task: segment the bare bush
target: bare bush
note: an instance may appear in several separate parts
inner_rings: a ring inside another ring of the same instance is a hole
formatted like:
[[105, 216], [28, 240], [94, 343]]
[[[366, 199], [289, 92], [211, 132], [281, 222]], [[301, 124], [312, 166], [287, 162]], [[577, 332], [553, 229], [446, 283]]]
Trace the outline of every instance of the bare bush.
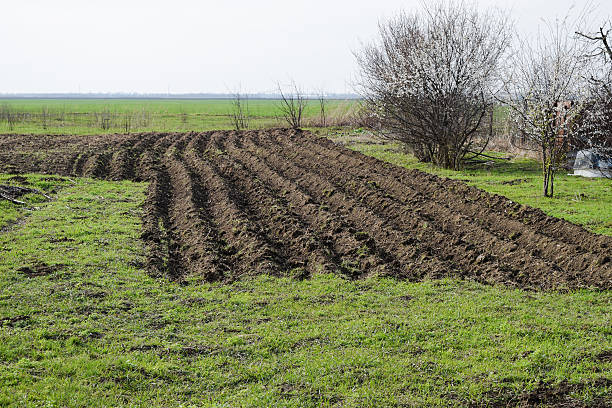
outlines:
[[131, 112], [125, 112], [123, 118], [123, 129], [126, 134], [129, 134], [131, 130], [132, 126], [133, 116]]
[[302, 124], [304, 110], [307, 105], [307, 101], [305, 93], [300, 89], [294, 81], [292, 80], [289, 92], [284, 92], [279, 82], [277, 85], [277, 89], [281, 98], [280, 103], [278, 107], [284, 120], [288, 123], [291, 128], [296, 129], [300, 128]]
[[50, 117], [48, 109], [46, 106], [42, 108], [41, 115], [41, 124], [44, 130], [47, 130], [48, 126], [49, 117]]
[[511, 26], [506, 15], [495, 11], [480, 12], [474, 7], [461, 2], [448, 2], [425, 7], [422, 14], [401, 13], [392, 19], [379, 25], [379, 42], [364, 46], [360, 52], [355, 53], [361, 73], [357, 87], [364, 100], [366, 108], [377, 117], [382, 127], [384, 137], [404, 143], [412, 149], [418, 159], [447, 168], [459, 169], [465, 159], [481, 153], [486, 143], [493, 104], [491, 93], [497, 78], [498, 67], [511, 40]]
[[8, 126], [10, 131], [13, 131], [16, 123], [17, 123], [18, 119], [18, 113], [13, 110], [10, 106], [5, 104], [5, 106], [4, 104], [0, 113], [0, 117], [6, 122]]
[[249, 101], [247, 95], [242, 95], [240, 91], [234, 93], [232, 101], [231, 100], [232, 111], [230, 115], [234, 128], [238, 130], [248, 129], [250, 124]]
[[320, 114], [320, 124], [322, 127], [326, 127], [327, 123], [326, 112], [326, 108], [328, 101], [324, 92], [322, 90], [318, 95], [318, 99]]

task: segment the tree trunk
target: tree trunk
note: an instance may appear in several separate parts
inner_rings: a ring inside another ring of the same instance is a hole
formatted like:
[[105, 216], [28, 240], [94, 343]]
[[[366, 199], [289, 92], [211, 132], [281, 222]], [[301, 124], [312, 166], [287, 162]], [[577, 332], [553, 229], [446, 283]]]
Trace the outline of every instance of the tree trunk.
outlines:
[[546, 197], [552, 197], [554, 192], [554, 166], [549, 162], [543, 164], [543, 176], [544, 180], [543, 187], [543, 195]]
[[543, 195], [546, 197], [552, 197], [554, 189], [554, 152], [547, 151], [547, 146], [542, 146], [542, 160], [543, 182]]
[[547, 156], [545, 147], [542, 147], [542, 166], [543, 186], [543, 195], [546, 197], [548, 193], [548, 186], [547, 165]]
[[555, 170], [553, 166], [551, 166], [550, 171], [550, 196], [548, 197], [553, 197], [554, 193], [554, 178]]

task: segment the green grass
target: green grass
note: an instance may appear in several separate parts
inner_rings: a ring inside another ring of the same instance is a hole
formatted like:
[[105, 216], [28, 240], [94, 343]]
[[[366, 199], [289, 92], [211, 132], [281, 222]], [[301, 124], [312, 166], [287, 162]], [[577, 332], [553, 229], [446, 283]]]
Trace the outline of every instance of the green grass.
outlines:
[[[34, 99], [30, 100], [16, 99], [0, 100], [0, 110], [17, 114], [17, 119], [12, 127], [7, 119], [0, 120], [0, 133], [49, 134], [93, 134], [125, 132], [125, 119], [131, 118], [130, 131], [201, 131], [225, 129], [232, 129], [233, 125], [230, 116], [232, 111], [231, 100], [174, 100], [170, 99], [158, 100], [102, 99]], [[252, 117], [251, 128], [287, 126], [285, 122], [280, 119], [279, 100], [252, 99], [248, 101], [249, 112]], [[333, 118], [340, 118], [347, 114], [355, 105], [356, 101], [330, 100], [327, 107], [328, 117]], [[319, 108], [317, 101], [309, 101], [303, 116], [307, 122], [318, 118]], [[109, 129], [102, 128], [104, 113], [108, 119]], [[42, 120], [43, 111], [48, 113], [47, 121]]]
[[[191, 281], [187, 286], [150, 277], [143, 271], [139, 220], [145, 185], [131, 182], [111, 182], [78, 179], [58, 182], [55, 201], [37, 204], [38, 209], [13, 208], [21, 218], [29, 213], [26, 224], [0, 234], [0, 406], [80, 407], [103, 406], [130, 406], [325, 407], [464, 406], [472, 404], [488, 405], [537, 388], [540, 381], [553, 387], [567, 380], [574, 391], [573, 397], [587, 403], [612, 397], [605, 379], [612, 375], [612, 363], [608, 357], [612, 349], [612, 295], [608, 292], [541, 293], [486, 286], [467, 281], [446, 280], [411, 283], [379, 278], [352, 281], [328, 274], [304, 281], [263, 276], [225, 285]], [[48, 275], [27, 276], [28, 271], [47, 264]], [[44, 176], [28, 175], [28, 180], [39, 187]]]
[[[566, 171], [559, 172], [555, 177], [555, 193], [553, 198], [542, 197], [542, 177], [539, 163], [533, 159], [493, 160], [489, 164], [473, 165], [461, 171], [446, 170], [419, 161], [411, 155], [404, 152], [398, 143], [372, 143], [372, 140], [358, 130], [351, 133], [344, 131], [330, 137], [344, 143], [349, 147], [360, 152], [403, 167], [421, 170], [441, 176], [460, 180], [491, 193], [503, 195], [519, 203], [542, 209], [546, 213], [581, 225], [593, 232], [606, 235], [612, 235], [612, 180], [601, 178], [592, 179], [574, 176], [568, 176]], [[493, 152], [489, 154], [502, 157], [507, 155]]]
[[16, 223], [20, 217], [20, 213], [17, 207], [13, 204], [8, 201], [0, 199], [0, 230], [7, 228], [12, 224]]
[[[6, 200], [0, 199], [0, 231], [10, 228], [13, 225], [24, 219], [27, 215], [36, 210], [38, 205], [46, 201], [45, 197], [39, 194], [31, 193], [23, 196], [18, 199], [30, 204], [24, 207], [12, 203]], [[13, 176], [5, 174], [0, 174], [0, 184], [5, 185], [12, 185], [32, 188], [51, 194], [57, 192], [57, 190], [70, 183], [66, 178], [61, 181], [56, 177], [52, 176], [44, 176], [30, 179], [28, 185], [23, 185], [19, 180], [15, 181]]]

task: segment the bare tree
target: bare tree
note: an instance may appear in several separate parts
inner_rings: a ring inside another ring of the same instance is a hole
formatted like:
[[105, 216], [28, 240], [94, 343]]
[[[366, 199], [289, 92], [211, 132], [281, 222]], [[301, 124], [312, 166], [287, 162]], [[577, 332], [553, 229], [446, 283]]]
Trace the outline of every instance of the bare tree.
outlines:
[[232, 103], [231, 101], [232, 111], [230, 115], [235, 129], [238, 130], [248, 129], [250, 124], [250, 117], [248, 100], [248, 96], [242, 94], [239, 90], [233, 94]]
[[593, 72], [589, 78], [591, 82], [601, 87], [610, 96], [612, 96], [612, 37], [610, 36], [612, 32], [612, 21], [608, 21], [602, 25], [596, 33], [585, 33], [581, 31], [575, 32], [578, 36], [589, 42], [589, 51], [586, 56], [590, 62], [594, 62], [594, 67]]
[[45, 105], [42, 109], [41, 116], [42, 128], [46, 131], [48, 127], [49, 115], [48, 107], [46, 106]]
[[567, 149], [569, 140], [576, 134], [577, 120], [583, 108], [585, 99], [584, 67], [584, 47], [570, 32], [570, 25], [566, 16], [566, 20], [550, 22], [534, 41], [519, 41], [519, 45], [510, 62], [508, 75], [510, 79], [506, 85], [506, 101], [510, 109], [511, 120], [516, 130], [536, 146], [541, 156], [543, 183], [543, 196], [552, 197], [554, 193], [554, 180], [555, 172]]
[[361, 73], [357, 88], [364, 100], [366, 108], [381, 122], [384, 136], [408, 145], [419, 160], [433, 163], [446, 168], [459, 169], [465, 159], [482, 153], [488, 140], [489, 121], [494, 104], [491, 95], [497, 80], [498, 67], [511, 41], [511, 25], [506, 15], [496, 11], [481, 12], [463, 2], [447, 2], [425, 7], [421, 14], [400, 13], [389, 21], [379, 24], [379, 40], [355, 53]]
[[318, 95], [318, 100], [320, 111], [320, 124], [322, 127], [326, 127], [327, 121], [326, 113], [326, 109], [328, 101], [324, 92], [321, 90]]
[[277, 89], [281, 98], [279, 108], [283, 118], [292, 128], [297, 129], [301, 127], [304, 109], [307, 107], [307, 100], [305, 94], [292, 79], [289, 92], [284, 92], [279, 82], [277, 85]]
[[123, 122], [123, 130], [124, 130], [126, 134], [130, 134], [130, 133], [132, 126], [132, 122], [133, 116], [131, 112], [126, 112], [124, 113]]
[[[588, 149], [592, 151], [588, 157], [603, 161], [612, 162], [612, 43], [612, 21], [607, 21], [594, 33], [586, 33], [582, 30], [575, 33], [587, 43], [586, 63], [588, 64], [589, 95], [587, 101], [578, 121], [578, 126], [576, 137], [572, 140], [574, 149]], [[610, 177], [610, 173], [602, 170], [601, 175]], [[590, 163], [594, 168], [601, 163]]]
[[14, 111], [13, 110], [12, 108], [7, 105], [3, 108], [3, 115], [5, 118], [9, 127], [9, 131], [13, 131], [18, 119], [18, 113]]

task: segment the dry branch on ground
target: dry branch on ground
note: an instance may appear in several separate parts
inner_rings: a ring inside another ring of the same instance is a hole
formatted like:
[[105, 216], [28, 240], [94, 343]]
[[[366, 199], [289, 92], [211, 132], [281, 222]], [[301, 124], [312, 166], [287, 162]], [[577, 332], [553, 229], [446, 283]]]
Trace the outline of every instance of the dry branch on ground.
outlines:
[[38, 194], [50, 200], [52, 198], [38, 189], [23, 187], [8, 185], [0, 185], [0, 199], [7, 200], [15, 204], [22, 205], [26, 205], [27, 203], [17, 199], [26, 194], [35, 193], [33, 194]]

